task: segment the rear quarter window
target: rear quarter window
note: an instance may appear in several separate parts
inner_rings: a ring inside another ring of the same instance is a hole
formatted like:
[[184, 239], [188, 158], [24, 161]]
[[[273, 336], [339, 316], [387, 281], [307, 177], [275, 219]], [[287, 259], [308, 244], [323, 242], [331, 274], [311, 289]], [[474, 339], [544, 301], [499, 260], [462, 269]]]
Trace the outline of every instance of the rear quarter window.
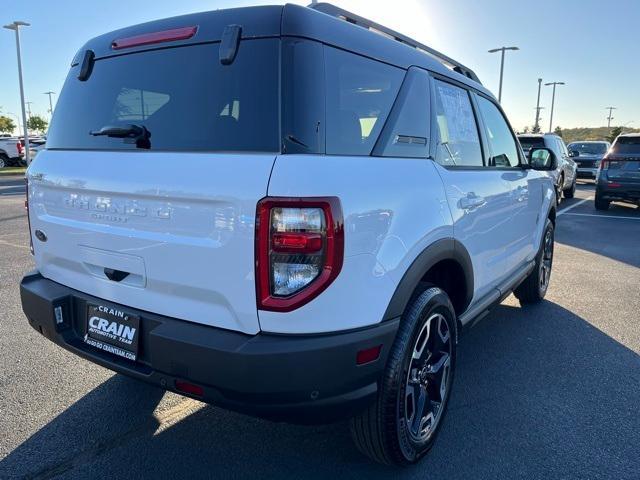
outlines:
[[405, 74], [405, 70], [330, 47], [325, 47], [326, 105], [326, 153], [345, 155], [369, 155], [373, 148], [394, 102]]

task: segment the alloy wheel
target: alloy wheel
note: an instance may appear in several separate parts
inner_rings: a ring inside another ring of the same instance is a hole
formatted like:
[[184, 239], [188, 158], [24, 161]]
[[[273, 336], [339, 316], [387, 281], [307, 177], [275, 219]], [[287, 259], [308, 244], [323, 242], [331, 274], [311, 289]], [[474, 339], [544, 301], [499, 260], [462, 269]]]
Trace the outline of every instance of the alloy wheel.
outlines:
[[452, 334], [446, 317], [439, 313], [434, 313], [425, 322], [418, 336], [413, 349], [408, 370], [404, 392], [404, 418], [409, 434], [414, 441], [423, 442], [429, 439], [436, 429], [444, 410], [444, 406], [448, 392], [451, 368], [452, 342]]
[[545, 233], [542, 256], [540, 263], [540, 288], [542, 292], [546, 292], [547, 288], [548, 288], [551, 272], [553, 257], [554, 244], [553, 239], [553, 232], [549, 228]]

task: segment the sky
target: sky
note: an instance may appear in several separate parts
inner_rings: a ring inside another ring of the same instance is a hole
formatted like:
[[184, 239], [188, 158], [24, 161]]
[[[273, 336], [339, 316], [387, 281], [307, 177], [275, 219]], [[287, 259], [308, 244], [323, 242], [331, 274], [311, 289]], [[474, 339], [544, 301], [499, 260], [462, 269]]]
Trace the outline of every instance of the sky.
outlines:
[[[640, 0], [539, 0], [532, 2], [509, 0], [332, 0], [337, 5], [390, 27], [436, 49], [461, 62], [475, 71], [484, 85], [497, 95], [499, 81], [500, 53], [490, 54], [487, 50], [503, 46], [519, 46], [519, 51], [506, 53], [502, 104], [514, 128], [520, 130], [534, 123], [538, 78], [545, 82], [562, 81], [567, 85], [557, 87], [553, 124], [568, 128], [606, 125], [607, 106], [616, 106], [612, 124], [640, 128]], [[240, 6], [285, 3], [278, 0], [140, 0], [124, 3], [89, 0], [2, 0], [0, 11], [1, 26], [16, 20], [28, 21], [32, 25], [21, 30], [21, 37], [26, 101], [32, 101], [31, 112], [48, 118], [49, 99], [42, 93], [50, 90], [59, 93], [73, 57], [78, 49], [90, 38], [123, 27], [151, 20], [188, 13]], [[14, 31], [0, 29], [0, 115], [20, 116], [18, 79]], [[541, 98], [543, 129], [548, 129], [552, 87], [543, 87]], [[307, 4], [311, 1], [290, 0], [290, 3]]]

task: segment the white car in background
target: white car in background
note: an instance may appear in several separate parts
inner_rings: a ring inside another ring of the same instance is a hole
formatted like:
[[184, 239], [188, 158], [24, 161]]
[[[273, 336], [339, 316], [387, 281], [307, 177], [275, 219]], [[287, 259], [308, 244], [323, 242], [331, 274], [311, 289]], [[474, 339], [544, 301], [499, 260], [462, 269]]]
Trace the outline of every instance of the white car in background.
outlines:
[[558, 160], [558, 165], [553, 174], [556, 188], [557, 202], [560, 203], [563, 194], [565, 198], [573, 198], [575, 193], [577, 174], [577, 163], [570, 157], [569, 152], [562, 138], [555, 134], [522, 134], [517, 136], [525, 153], [528, 155], [531, 148], [547, 148], [553, 151]]

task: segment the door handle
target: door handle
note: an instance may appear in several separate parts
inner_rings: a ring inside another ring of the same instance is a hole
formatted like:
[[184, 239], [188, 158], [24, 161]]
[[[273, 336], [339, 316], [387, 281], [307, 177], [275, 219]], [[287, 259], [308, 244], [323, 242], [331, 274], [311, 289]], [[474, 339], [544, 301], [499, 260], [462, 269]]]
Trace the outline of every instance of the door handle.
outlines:
[[475, 193], [471, 192], [464, 197], [460, 198], [459, 204], [460, 208], [464, 210], [470, 211], [480, 207], [486, 204], [486, 200], [482, 197], [478, 196]]

